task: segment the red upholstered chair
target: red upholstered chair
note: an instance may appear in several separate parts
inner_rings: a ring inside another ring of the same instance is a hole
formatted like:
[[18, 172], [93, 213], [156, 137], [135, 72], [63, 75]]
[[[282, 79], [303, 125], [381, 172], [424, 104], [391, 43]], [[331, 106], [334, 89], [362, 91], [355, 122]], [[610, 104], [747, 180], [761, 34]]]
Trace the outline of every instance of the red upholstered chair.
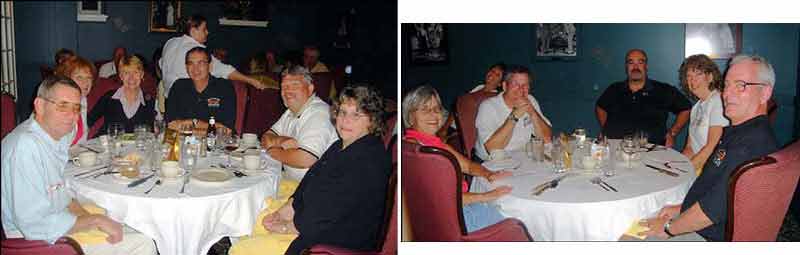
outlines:
[[235, 129], [237, 134], [242, 134], [244, 129], [244, 123], [245, 115], [247, 107], [247, 94], [249, 85], [242, 82], [236, 81], [231, 80], [234, 87], [237, 99]]
[[332, 83], [334, 80], [334, 74], [331, 72], [322, 72], [318, 73], [312, 73], [312, 77], [314, 85], [315, 94], [329, 104], [331, 104], [330, 94]]
[[731, 175], [729, 182], [728, 207], [728, 220], [726, 228], [726, 241], [775, 241], [794, 194], [800, 175], [800, 142], [797, 141], [783, 149], [764, 157], [745, 162]]
[[143, 79], [140, 85], [144, 94], [148, 95], [152, 98], [157, 98], [157, 93], [158, 87], [157, 80], [149, 71], [145, 70]]
[[4, 138], [5, 136], [13, 130], [16, 125], [16, 104], [13, 97], [7, 93], [3, 93], [0, 100], [0, 107], [2, 107], [2, 114], [0, 128], [0, 139]]
[[398, 210], [397, 207], [396, 180], [397, 176], [396, 169], [397, 165], [394, 164], [390, 178], [387, 193], [386, 208], [384, 224], [382, 228], [380, 240], [384, 240], [379, 250], [375, 251], [357, 251], [331, 245], [318, 244], [305, 251], [303, 254], [307, 254], [352, 255], [384, 255], [397, 254], [397, 214]]
[[778, 106], [774, 99], [773, 100], [772, 98], [768, 100], [767, 107], [767, 111], [768, 117], [770, 124], [774, 126], [777, 118], [778, 108]]
[[[102, 96], [108, 92], [116, 89], [122, 86], [121, 82], [117, 80], [109, 78], [103, 78], [99, 77], [95, 80], [95, 84], [87, 96], [87, 105], [89, 113], [94, 107]], [[104, 122], [104, 118], [101, 117], [92, 126], [89, 132], [89, 138], [93, 138], [98, 133]]]
[[497, 95], [496, 93], [480, 91], [474, 92], [457, 97], [456, 110], [457, 114], [456, 121], [460, 136], [464, 154], [468, 158], [472, 158], [472, 153], [477, 137], [477, 130], [475, 126], [475, 121], [480, 103], [490, 97]]
[[382, 138], [386, 147], [388, 148], [389, 144], [393, 138], [394, 137], [392, 133], [393, 129], [395, 129], [397, 121], [397, 113], [392, 113], [392, 115], [386, 120], [384, 133]]
[[286, 108], [283, 104], [280, 94], [280, 90], [269, 88], [261, 90], [251, 86], [248, 86], [249, 99], [247, 103], [247, 109], [244, 128], [245, 132], [257, 134], [259, 136], [271, 128], [274, 123], [277, 122], [281, 115], [285, 112]]
[[2, 239], [0, 242], [0, 250], [3, 255], [84, 255], [83, 251], [78, 243], [73, 239], [69, 237], [63, 237], [56, 241], [56, 243], [52, 245], [44, 241], [39, 240], [37, 241], [26, 240], [22, 238], [15, 238], [7, 239], [4, 231], [0, 227], [0, 232], [2, 235]]
[[434, 147], [424, 146], [403, 140], [401, 148], [403, 163], [402, 168], [403, 182], [402, 187], [407, 208], [412, 230], [412, 235], [415, 241], [533, 241], [523, 223], [516, 219], [508, 218], [495, 224], [471, 233], [467, 233], [462, 210], [462, 193], [461, 186], [462, 174], [455, 157], [448, 152]]

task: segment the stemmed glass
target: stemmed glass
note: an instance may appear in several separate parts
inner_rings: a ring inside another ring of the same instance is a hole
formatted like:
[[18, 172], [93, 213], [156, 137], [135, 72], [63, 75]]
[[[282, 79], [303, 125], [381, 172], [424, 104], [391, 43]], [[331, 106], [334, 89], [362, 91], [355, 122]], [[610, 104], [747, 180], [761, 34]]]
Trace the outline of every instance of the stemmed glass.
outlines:
[[228, 156], [227, 165], [226, 167], [230, 167], [232, 166], [231, 159], [231, 153], [238, 148], [238, 138], [235, 134], [231, 133], [229, 134], [225, 134], [223, 138], [223, 142], [225, 151], [226, 151]]
[[625, 160], [627, 163], [627, 168], [632, 168], [632, 166], [631, 162], [633, 158], [635, 153], [637, 152], [638, 146], [637, 142], [635, 141], [633, 136], [627, 135], [626, 135], [621, 142], [622, 151], [626, 154]]

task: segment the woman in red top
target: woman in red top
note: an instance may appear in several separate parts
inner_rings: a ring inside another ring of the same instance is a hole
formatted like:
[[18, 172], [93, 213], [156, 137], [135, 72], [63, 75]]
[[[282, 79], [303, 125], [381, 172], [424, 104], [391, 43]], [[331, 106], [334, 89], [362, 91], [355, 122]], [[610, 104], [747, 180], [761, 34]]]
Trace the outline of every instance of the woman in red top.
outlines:
[[[444, 143], [436, 136], [436, 132], [443, 124], [442, 106], [438, 93], [430, 86], [420, 86], [406, 95], [402, 103], [403, 124], [406, 129], [403, 136], [405, 140], [427, 146], [431, 146], [443, 149], [454, 155], [458, 162], [463, 173], [487, 179], [491, 181], [512, 175], [506, 171], [491, 172], [481, 165], [472, 161], [448, 145]], [[463, 204], [463, 213], [467, 231], [472, 232], [501, 221], [504, 217], [494, 208], [485, 203], [494, 200], [510, 192], [512, 187], [502, 186], [485, 193], [477, 193], [467, 192], [467, 181], [462, 181], [464, 193], [462, 198]], [[424, 194], [408, 194], [412, 196]]]

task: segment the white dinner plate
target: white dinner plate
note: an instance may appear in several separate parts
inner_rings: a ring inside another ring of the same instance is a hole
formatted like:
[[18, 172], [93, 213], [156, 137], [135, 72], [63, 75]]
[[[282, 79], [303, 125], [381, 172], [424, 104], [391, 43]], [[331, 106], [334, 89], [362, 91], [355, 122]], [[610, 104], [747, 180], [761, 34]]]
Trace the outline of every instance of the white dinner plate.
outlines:
[[203, 184], [217, 185], [222, 184], [228, 181], [233, 177], [232, 173], [226, 170], [217, 168], [205, 168], [203, 169], [194, 170], [191, 174], [191, 177], [195, 180]]

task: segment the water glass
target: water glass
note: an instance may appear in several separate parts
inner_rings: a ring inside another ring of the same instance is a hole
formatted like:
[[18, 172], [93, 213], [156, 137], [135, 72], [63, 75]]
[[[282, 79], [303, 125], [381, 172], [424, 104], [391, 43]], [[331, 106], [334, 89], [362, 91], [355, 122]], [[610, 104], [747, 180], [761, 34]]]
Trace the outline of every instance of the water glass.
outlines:
[[585, 140], [586, 142], [586, 130], [582, 128], [579, 127], [574, 130], [573, 135], [574, 135], [576, 139], [576, 143], [578, 144], [578, 147], [582, 148], [584, 145]]
[[554, 144], [554, 145], [551, 151], [551, 155], [553, 163], [553, 168], [555, 173], [562, 173], [566, 172], [567, 168], [566, 163], [565, 165], [564, 151], [563, 151], [561, 146], [558, 146]]
[[181, 153], [180, 164], [183, 169], [187, 171], [192, 171], [195, 166], [197, 162], [197, 158], [199, 149], [198, 147], [199, 143], [185, 143], [181, 148]]
[[627, 168], [632, 168], [632, 163], [634, 155], [637, 151], [638, 147], [638, 145], [634, 139], [633, 136], [625, 136], [622, 141], [620, 145], [624, 153], [623, 158], [627, 164]]
[[114, 123], [110, 123], [107, 129], [107, 132], [110, 137], [115, 141], [119, 139], [121, 135], [125, 133], [125, 130], [122, 124], [123, 123], [115, 122]]
[[544, 140], [538, 137], [534, 137], [531, 139], [533, 155], [533, 160], [537, 162], [541, 162], [544, 161], [544, 149], [545, 151], [544, 144]]
[[646, 148], [649, 143], [648, 137], [648, 133], [645, 131], [640, 131], [636, 133], [636, 139], [638, 143], [639, 148]]

